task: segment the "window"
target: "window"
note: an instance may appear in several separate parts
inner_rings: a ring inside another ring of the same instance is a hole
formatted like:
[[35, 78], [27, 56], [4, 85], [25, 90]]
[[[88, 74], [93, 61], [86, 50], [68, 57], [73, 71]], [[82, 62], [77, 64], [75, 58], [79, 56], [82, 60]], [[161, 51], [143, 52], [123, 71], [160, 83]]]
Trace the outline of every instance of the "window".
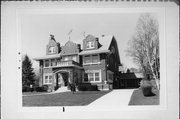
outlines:
[[89, 56], [84, 56], [84, 63], [86, 64], [91, 63], [90, 56], [88, 55]]
[[66, 55], [64, 58], [64, 61], [68, 61], [69, 59], [68, 55], [67, 57]]
[[72, 56], [72, 60], [75, 61], [77, 61], [77, 57], [76, 56]]
[[109, 71], [108, 72], [108, 82], [113, 82], [113, 72]]
[[89, 81], [93, 81], [94, 79], [93, 73], [89, 73], [88, 76]]
[[53, 46], [49, 47], [49, 53], [52, 54], [50, 53], [55, 53], [55, 47], [51, 47]]
[[88, 82], [88, 74], [86, 73], [84, 73], [84, 82]]
[[84, 65], [89, 64], [96, 64], [100, 63], [100, 58], [99, 54], [97, 55], [88, 55], [83, 57], [83, 63]]
[[113, 74], [110, 74], [109, 72], [109, 80], [113, 80]]
[[49, 83], [52, 83], [52, 75], [50, 75], [49, 78]]
[[48, 76], [45, 76], [45, 84], [49, 83], [48, 82]]
[[92, 63], [96, 63], [99, 62], [99, 59], [98, 55], [92, 55]]
[[57, 65], [60, 65], [61, 59], [57, 59]]
[[56, 60], [55, 59], [51, 59], [51, 66], [56, 66], [57, 64]]
[[49, 60], [45, 60], [45, 67], [49, 67]]
[[91, 49], [95, 47], [94, 41], [88, 41], [87, 44], [87, 49]]
[[100, 80], [99, 75], [99, 73], [95, 73], [95, 81], [99, 81]]
[[93, 82], [91, 83], [96, 82], [100, 82], [101, 80], [101, 76], [100, 78], [101, 74], [101, 70], [93, 70], [91, 71], [87, 71], [84, 75], [84, 82]]
[[53, 78], [51, 74], [45, 74], [44, 79], [44, 84], [52, 84], [52, 82]]

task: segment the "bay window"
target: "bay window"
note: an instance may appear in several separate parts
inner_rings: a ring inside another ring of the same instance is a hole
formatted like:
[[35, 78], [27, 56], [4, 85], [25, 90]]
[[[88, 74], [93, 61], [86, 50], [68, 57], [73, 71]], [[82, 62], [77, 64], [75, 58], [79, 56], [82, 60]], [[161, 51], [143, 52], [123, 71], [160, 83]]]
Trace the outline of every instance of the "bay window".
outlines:
[[99, 81], [100, 80], [99, 73], [95, 73], [95, 81]]
[[[101, 70], [89, 70], [91, 71], [87, 71], [84, 75], [84, 82], [89, 82], [91, 83], [96, 82], [100, 82], [101, 80]], [[86, 77], [86, 75], [87, 75], [87, 76]]]

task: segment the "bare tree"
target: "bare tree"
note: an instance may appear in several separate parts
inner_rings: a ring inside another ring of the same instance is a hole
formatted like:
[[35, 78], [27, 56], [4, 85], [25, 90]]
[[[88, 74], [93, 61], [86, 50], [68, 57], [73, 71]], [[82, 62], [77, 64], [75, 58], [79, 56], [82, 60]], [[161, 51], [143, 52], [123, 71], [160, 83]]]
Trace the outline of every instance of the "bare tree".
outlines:
[[159, 78], [160, 80], [159, 71], [160, 67], [159, 58], [159, 37], [158, 24], [157, 20], [147, 13], [148, 14], [142, 14], [139, 19], [137, 24], [135, 33], [132, 38], [129, 42], [129, 46], [127, 52], [127, 54], [131, 56], [133, 59], [135, 63], [139, 65], [141, 70], [142, 70], [145, 77], [146, 77], [148, 73], [150, 75], [155, 79], [157, 87], [159, 89], [160, 89]]

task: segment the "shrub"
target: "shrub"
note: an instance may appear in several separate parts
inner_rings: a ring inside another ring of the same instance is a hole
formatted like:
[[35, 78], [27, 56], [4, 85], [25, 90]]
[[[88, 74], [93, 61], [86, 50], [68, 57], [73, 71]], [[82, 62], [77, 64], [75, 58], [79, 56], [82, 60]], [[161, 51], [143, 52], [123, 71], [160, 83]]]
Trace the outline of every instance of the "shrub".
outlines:
[[41, 86], [43, 87], [37, 87], [35, 88], [36, 92], [47, 92], [48, 90], [48, 86], [46, 85]]
[[43, 91], [46, 92], [48, 91], [48, 85], [43, 85], [42, 88], [43, 86]]
[[87, 86], [83, 84], [79, 84], [77, 87], [78, 90], [81, 91], [87, 91]]
[[43, 92], [43, 87], [36, 87], [35, 90], [37, 92]]
[[153, 96], [154, 94], [152, 92], [152, 87], [153, 87], [150, 81], [146, 80], [142, 80], [140, 84], [143, 94], [143, 95], [147, 97], [148, 96]]
[[98, 89], [97, 85], [85, 84], [79, 84], [77, 88], [78, 88], [79, 91], [98, 91]]
[[91, 85], [86, 89], [89, 91], [98, 91], [98, 86], [96, 85]]
[[56, 85], [54, 88], [55, 91], [60, 87]]
[[26, 86], [23, 86], [22, 88], [22, 92], [30, 92], [31, 91], [30, 87]]

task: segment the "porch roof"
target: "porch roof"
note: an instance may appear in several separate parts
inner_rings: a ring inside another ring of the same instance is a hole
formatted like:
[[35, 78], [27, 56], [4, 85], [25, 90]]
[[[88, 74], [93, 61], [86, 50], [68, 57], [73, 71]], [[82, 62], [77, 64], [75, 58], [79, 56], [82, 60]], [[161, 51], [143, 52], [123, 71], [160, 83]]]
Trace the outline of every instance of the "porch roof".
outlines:
[[33, 60], [38, 60], [36, 61], [47, 59], [58, 58], [62, 57], [61, 56], [60, 52], [59, 54], [49, 55], [44, 56], [40, 57], [33, 58], [35, 59]]

